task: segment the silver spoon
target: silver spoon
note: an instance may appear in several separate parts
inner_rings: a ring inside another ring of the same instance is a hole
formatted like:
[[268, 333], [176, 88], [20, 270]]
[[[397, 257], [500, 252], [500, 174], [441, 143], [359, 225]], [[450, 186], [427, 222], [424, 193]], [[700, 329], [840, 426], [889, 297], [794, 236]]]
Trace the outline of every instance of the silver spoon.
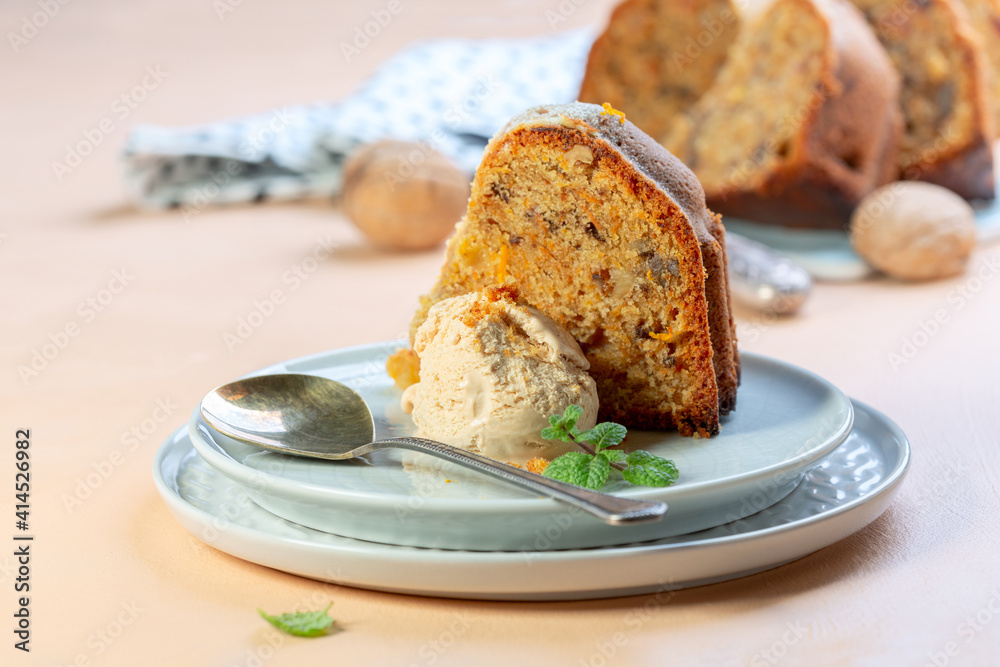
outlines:
[[330, 460], [342, 460], [357, 457], [379, 449], [402, 448], [430, 454], [476, 470], [533, 492], [551, 497], [573, 505], [598, 517], [609, 524], [635, 524], [659, 521], [668, 505], [657, 501], [638, 501], [596, 492], [554, 480], [454, 447], [428, 439], [409, 437], [392, 438], [374, 441], [374, 420], [367, 405], [360, 395], [341, 383], [317, 376], [294, 374], [278, 374], [245, 378], [218, 387], [207, 394], [201, 403], [201, 414], [208, 424], [223, 435], [248, 444], [283, 453]]
[[782, 315], [795, 313], [807, 299], [812, 287], [812, 278], [806, 270], [791, 260], [765, 245], [738, 234], [727, 231], [726, 236], [730, 284], [733, 297], [745, 305], [767, 313]]

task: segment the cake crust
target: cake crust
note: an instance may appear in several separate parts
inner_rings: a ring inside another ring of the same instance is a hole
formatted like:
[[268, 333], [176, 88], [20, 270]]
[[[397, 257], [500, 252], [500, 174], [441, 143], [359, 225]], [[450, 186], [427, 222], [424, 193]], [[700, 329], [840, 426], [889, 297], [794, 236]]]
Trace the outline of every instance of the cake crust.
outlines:
[[968, 16], [968, 24], [976, 35], [985, 56], [987, 76], [987, 90], [993, 117], [992, 125], [994, 136], [1000, 132], [1000, 0], [960, 0]]

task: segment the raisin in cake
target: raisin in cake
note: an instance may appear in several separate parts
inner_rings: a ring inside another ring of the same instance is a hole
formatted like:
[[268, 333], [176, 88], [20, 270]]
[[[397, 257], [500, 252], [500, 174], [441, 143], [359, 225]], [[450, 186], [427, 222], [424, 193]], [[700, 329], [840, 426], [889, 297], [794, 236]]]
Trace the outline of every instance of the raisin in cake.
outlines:
[[862, 10], [899, 71], [903, 82], [901, 98], [905, 127], [898, 158], [899, 170], [904, 179], [928, 181], [946, 187], [967, 198], [992, 198], [994, 194], [992, 143], [993, 135], [986, 86], [985, 55], [966, 18], [967, 14], [948, 0], [851, 0]]
[[796, 226], [840, 228], [848, 224], [851, 212], [866, 193], [894, 178], [896, 149], [900, 138], [899, 80], [890, 61], [856, 9], [844, 0], [778, 0], [741, 34], [712, 86], [673, 127], [665, 145], [697, 174], [713, 210], [761, 221]]
[[724, 230], [719, 218], [706, 208], [703, 192], [695, 176], [666, 150], [609, 107], [578, 103], [534, 108], [516, 117], [491, 140], [474, 180], [468, 210], [447, 246], [445, 263], [438, 282], [424, 299], [411, 327], [416, 331], [433, 303], [491, 285], [512, 283], [528, 302], [566, 328], [582, 346], [599, 391], [601, 417], [639, 428], [676, 428], [683, 434], [713, 435], [719, 431], [719, 416], [734, 408], [739, 369], [728, 291]]
[[616, 7], [605, 30], [592, 45], [579, 97], [580, 101], [599, 103], [607, 102], [624, 112], [642, 130], [658, 140], [662, 138], [676, 114], [689, 108], [711, 84], [739, 30], [740, 18], [731, 0], [697, 0], [693, 2], [678, 2], [674, 0], [627, 0]]

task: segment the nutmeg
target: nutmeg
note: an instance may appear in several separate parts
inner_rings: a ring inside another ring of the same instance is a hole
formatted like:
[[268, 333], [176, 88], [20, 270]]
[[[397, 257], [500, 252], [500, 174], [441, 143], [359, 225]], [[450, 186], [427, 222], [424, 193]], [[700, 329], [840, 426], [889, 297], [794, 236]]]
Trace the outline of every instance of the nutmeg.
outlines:
[[850, 228], [851, 241], [857, 253], [875, 268], [891, 276], [905, 280], [926, 280], [959, 274], [964, 271], [976, 241], [974, 210], [962, 197], [943, 187], [923, 182], [895, 182], [875, 190], [863, 199], [852, 216]]
[[470, 178], [444, 156], [427, 145], [390, 140], [384, 140], [359, 148], [347, 161], [344, 172], [343, 211], [370, 241], [380, 246], [398, 249], [421, 249], [436, 246], [448, 237], [465, 212], [470, 192]]

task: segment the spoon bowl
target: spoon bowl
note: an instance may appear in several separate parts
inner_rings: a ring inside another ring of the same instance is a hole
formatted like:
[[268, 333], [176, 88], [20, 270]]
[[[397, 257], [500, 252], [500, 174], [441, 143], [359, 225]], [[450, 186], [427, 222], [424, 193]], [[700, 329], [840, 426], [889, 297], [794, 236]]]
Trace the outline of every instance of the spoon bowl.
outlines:
[[275, 451], [331, 460], [354, 458], [356, 448], [372, 443], [375, 433], [374, 421], [368, 406], [359, 394], [345, 385], [322, 377], [300, 374], [281, 374], [244, 378], [218, 387], [206, 395], [201, 404], [201, 412], [207, 423], [217, 430], [234, 439]]
[[442, 443], [422, 438], [406, 437], [375, 440], [374, 418], [362, 397], [345, 385], [323, 377], [298, 374], [277, 374], [244, 378], [218, 387], [207, 394], [201, 403], [200, 412], [209, 426], [226, 436], [244, 443], [281, 453], [335, 461], [353, 458], [381, 449], [394, 448], [414, 450], [439, 457], [521, 487], [536, 494], [546, 495], [578, 507], [613, 525], [632, 525], [660, 520], [668, 507], [663, 502], [635, 500], [604, 494], [561, 482]]

